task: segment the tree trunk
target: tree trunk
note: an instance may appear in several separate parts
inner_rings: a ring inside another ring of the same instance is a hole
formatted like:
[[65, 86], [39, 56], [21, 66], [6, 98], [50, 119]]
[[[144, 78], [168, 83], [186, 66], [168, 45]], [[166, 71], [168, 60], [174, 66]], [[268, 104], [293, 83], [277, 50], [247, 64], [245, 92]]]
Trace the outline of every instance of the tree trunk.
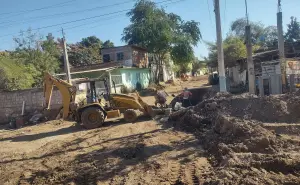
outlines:
[[154, 80], [155, 84], [159, 84], [159, 69], [158, 65], [156, 65], [155, 78]]
[[159, 68], [158, 73], [158, 81], [162, 80], [161, 79], [160, 77], [162, 76], [161, 72], [163, 71], [161, 70], [163, 66], [163, 55], [159, 55], [158, 62], [158, 70]]
[[154, 54], [155, 60], [155, 65], [156, 67], [154, 77], [154, 81], [157, 85], [160, 81], [160, 78], [162, 74], [161, 75], [161, 70], [160, 70], [163, 66], [163, 61], [165, 54]]
[[159, 84], [159, 59], [160, 57], [156, 55], [154, 55], [155, 59], [155, 64], [156, 68], [155, 69], [154, 80], [155, 84]]

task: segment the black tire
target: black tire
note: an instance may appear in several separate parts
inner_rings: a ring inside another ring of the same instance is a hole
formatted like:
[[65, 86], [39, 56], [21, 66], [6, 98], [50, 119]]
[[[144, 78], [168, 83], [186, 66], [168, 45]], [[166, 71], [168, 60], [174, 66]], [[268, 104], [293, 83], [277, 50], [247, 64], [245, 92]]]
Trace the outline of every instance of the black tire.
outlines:
[[124, 114], [124, 120], [127, 122], [133, 122], [137, 120], [138, 116], [137, 110], [136, 112], [134, 109], [129, 109], [125, 111]]
[[100, 109], [96, 107], [91, 107], [84, 110], [83, 111], [81, 115], [81, 120], [83, 124], [83, 126], [87, 129], [92, 129], [100, 127], [103, 125], [105, 118], [104, 112]]

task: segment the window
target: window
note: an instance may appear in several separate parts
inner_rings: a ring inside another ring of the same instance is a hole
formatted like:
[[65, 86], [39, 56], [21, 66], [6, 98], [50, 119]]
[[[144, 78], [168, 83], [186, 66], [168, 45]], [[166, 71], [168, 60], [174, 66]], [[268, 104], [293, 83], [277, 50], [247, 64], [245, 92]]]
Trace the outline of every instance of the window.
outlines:
[[124, 59], [124, 53], [122, 52], [118, 53], [117, 54], [117, 61], [120, 61]]
[[110, 62], [110, 55], [108, 54], [104, 54], [103, 57], [103, 62]]

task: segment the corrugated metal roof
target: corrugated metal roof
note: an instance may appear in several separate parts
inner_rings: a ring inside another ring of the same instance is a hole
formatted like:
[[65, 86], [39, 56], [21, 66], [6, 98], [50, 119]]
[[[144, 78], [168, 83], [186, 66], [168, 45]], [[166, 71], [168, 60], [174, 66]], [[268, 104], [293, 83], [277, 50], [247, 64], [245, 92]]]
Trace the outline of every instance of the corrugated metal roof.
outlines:
[[[95, 69], [83, 71], [72, 72], [69, 74], [74, 74], [87, 73], [99, 71], [110, 71], [114, 69], [118, 68], [120, 67], [111, 67], [109, 68], [105, 68]], [[59, 74], [54, 75], [56, 76], [61, 76], [66, 75], [66, 73], [63, 73]]]
[[254, 54], [253, 57], [258, 57], [266, 54], [270, 54], [273, 53], [278, 52], [277, 48], [276, 50], [271, 50], [267, 51]]

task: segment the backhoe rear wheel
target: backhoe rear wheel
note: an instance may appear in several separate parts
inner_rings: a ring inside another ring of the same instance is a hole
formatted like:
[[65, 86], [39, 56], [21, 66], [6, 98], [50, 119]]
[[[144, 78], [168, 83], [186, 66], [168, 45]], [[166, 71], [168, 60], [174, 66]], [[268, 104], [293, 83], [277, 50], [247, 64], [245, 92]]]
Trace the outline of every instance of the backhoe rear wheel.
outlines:
[[100, 109], [96, 107], [91, 107], [84, 110], [83, 111], [81, 115], [81, 120], [83, 124], [83, 126], [87, 129], [92, 129], [100, 127], [103, 125], [105, 119], [104, 112]]
[[132, 122], [136, 121], [139, 115], [137, 111], [133, 109], [129, 109], [125, 111], [124, 114], [124, 118], [126, 122]]

